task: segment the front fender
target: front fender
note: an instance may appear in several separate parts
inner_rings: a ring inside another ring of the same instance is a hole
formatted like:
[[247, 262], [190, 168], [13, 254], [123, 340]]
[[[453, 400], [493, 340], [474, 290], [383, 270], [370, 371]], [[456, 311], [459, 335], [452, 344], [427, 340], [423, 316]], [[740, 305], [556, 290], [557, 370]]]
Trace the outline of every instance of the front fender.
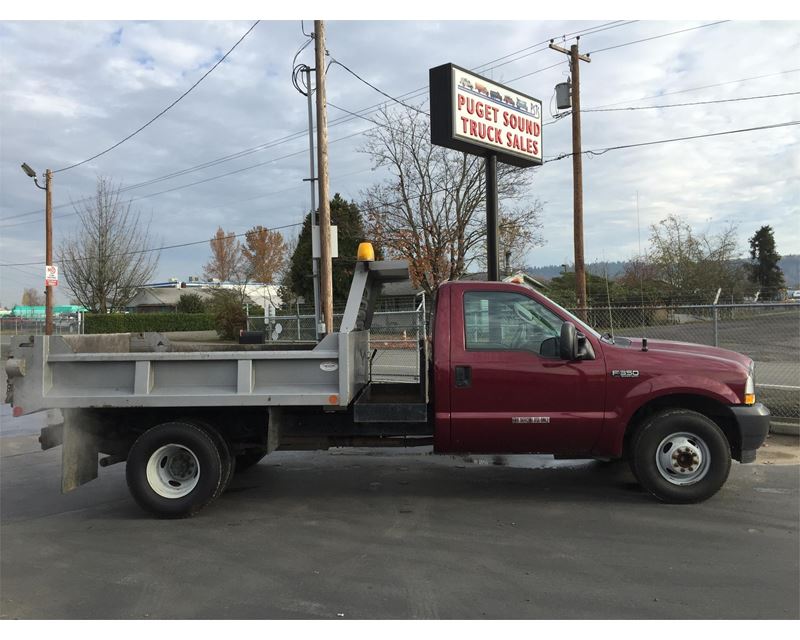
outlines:
[[609, 382], [608, 402], [602, 431], [593, 451], [594, 455], [618, 457], [622, 455], [625, 432], [632, 417], [642, 406], [656, 399], [672, 395], [692, 395], [710, 399], [727, 406], [740, 404], [741, 400], [726, 383], [705, 376], [689, 374], [675, 374], [654, 377], [644, 380], [631, 379], [632, 385], [614, 395], [613, 383]]

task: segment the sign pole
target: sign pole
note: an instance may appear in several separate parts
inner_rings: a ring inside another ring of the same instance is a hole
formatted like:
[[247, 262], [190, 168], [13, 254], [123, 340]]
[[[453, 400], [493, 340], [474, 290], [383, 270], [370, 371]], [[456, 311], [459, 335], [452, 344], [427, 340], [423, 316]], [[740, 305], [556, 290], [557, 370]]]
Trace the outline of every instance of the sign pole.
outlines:
[[499, 281], [498, 246], [498, 208], [497, 185], [497, 154], [491, 153], [486, 155], [486, 216], [487, 238], [487, 281]]
[[[52, 191], [51, 187], [52, 173], [48, 168], [45, 173], [46, 207], [45, 215], [46, 219], [46, 265], [53, 265], [52, 228]], [[53, 286], [46, 283], [46, 300], [45, 323], [45, 335], [52, 335], [53, 329]]]

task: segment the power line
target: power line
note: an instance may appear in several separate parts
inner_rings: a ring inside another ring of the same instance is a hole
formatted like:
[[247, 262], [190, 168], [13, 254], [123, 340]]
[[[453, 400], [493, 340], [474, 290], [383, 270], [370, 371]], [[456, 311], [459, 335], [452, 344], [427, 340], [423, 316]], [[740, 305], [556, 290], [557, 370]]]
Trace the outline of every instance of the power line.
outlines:
[[[307, 150], [301, 150], [238, 169], [167, 189], [133, 198], [128, 202], [137, 202], [137, 201], [209, 182], [273, 163], [282, 160], [307, 153]], [[22, 225], [38, 223], [38, 220], [32, 220], [8, 224], [0, 225], [0, 229], [4, 229]], [[365, 130], [361, 130], [330, 141], [331, 144], [363, 134]], [[77, 215], [77, 212], [73, 212], [54, 217], [60, 219]], [[94, 198], [88, 197], [70, 203], [73, 205], [92, 200]], [[124, 187], [121, 192], [130, 189]], [[58, 207], [70, 206], [65, 204]]]
[[[654, 141], [609, 147], [604, 149], [588, 150], [582, 151], [582, 153], [598, 156], [611, 151], [672, 142], [689, 140], [784, 127], [799, 125], [800, 121], [787, 122], [742, 129]], [[140, 250], [114, 255], [121, 256], [134, 255], [203, 244], [212, 240], [214, 238], [163, 246], [157, 248]], [[16, 267], [45, 264], [43, 261], [21, 263], [8, 263], [0, 264], [3, 267]], [[548, 159], [544, 160], [543, 164], [571, 157], [572, 153], [567, 153]], [[300, 222], [271, 228], [270, 231], [274, 231], [304, 225]], [[449, 191], [448, 187], [430, 190], [429, 195]], [[241, 237], [246, 236], [248, 231], [236, 234], [230, 234], [225, 237]], [[391, 203], [383, 203], [383, 206], [392, 206], [402, 204], [402, 199]], [[90, 257], [81, 259], [87, 261]]]
[[715, 104], [771, 98], [798, 95], [800, 91], [774, 94], [745, 97], [684, 103], [680, 103], [661, 105], [655, 105], [636, 107], [606, 108], [588, 109], [582, 109], [581, 112], [607, 112], [630, 111], [652, 109], [656, 109], [702, 105]]
[[609, 107], [632, 102], [636, 102], [656, 98], [660, 98], [671, 95], [675, 95], [684, 93], [733, 84], [793, 73], [800, 71], [800, 68], [795, 68], [774, 73], [745, 78], [706, 85], [652, 95], [630, 100], [625, 100], [613, 103], [607, 103], [598, 107]]
[[[122, 188], [121, 191], [127, 191], [170, 179], [188, 173], [213, 166], [267, 149], [291, 141], [307, 134], [305, 130], [293, 133], [278, 139], [273, 140], [266, 143], [212, 160], [204, 163], [149, 180]], [[334, 126], [348, 122], [355, 118], [360, 118], [362, 113], [368, 113], [380, 108], [387, 103], [383, 102], [372, 106], [363, 108], [354, 113], [340, 107], [335, 107], [346, 112], [349, 115], [332, 121], [328, 126]], [[571, 33], [563, 36], [579, 34], [590, 35], [613, 28], [630, 24], [635, 21], [630, 21], [619, 24], [609, 23], [593, 28], [589, 28]], [[794, 69], [770, 74], [723, 83], [679, 91], [672, 93], [678, 93], [695, 90], [702, 88], [708, 88], [725, 84], [740, 82], [789, 73], [800, 70], [800, 69]], [[559, 63], [521, 75], [507, 82], [513, 82], [550, 69], [566, 63], [560, 61]], [[13, 219], [35, 215], [41, 215], [41, 209], [36, 209], [25, 213], [17, 214], [0, 219], [0, 222]], [[428, 86], [401, 94], [398, 98], [412, 98], [426, 90]], [[488, 64], [501, 60], [506, 57], [508, 57], [537, 45], [532, 45], [501, 57], [482, 65], [474, 68], [480, 69]], [[67, 207], [73, 204], [91, 200], [91, 197], [87, 197], [68, 204], [67, 203], [55, 206], [54, 209], [59, 209]], [[687, 30], [682, 30], [648, 38], [651, 39], [658, 38], [683, 32]], [[0, 228], [6, 227], [17, 226], [20, 224], [28, 224], [37, 222], [35, 221], [29, 221], [31, 222], [20, 223], [13, 225], [0, 225]], [[702, 25], [697, 27], [693, 27], [688, 30], [701, 28], [712, 25]], [[256, 26], [256, 22], [239, 42]], [[669, 93], [651, 97], [660, 97], [664, 95], [672, 95]], [[400, 99], [389, 96], [392, 100], [397, 101]], [[194, 185], [193, 182], [180, 188]], [[144, 197], [150, 197], [157, 194], [151, 194]], [[364, 118], [371, 122], [375, 122], [367, 118]], [[640, 98], [641, 101], [648, 98]], [[362, 131], [362, 133], [368, 131], [369, 129]], [[612, 105], [603, 105], [601, 106], [614, 106]], [[260, 165], [253, 165], [252, 168]], [[88, 162], [91, 158], [83, 162]], [[65, 168], [58, 171], [67, 170]], [[382, 92], [383, 95], [389, 95]], [[56, 216], [59, 217], [66, 217], [64, 216]]]
[[331, 58], [331, 63], [338, 65], [344, 69], [363, 83], [382, 95], [386, 97], [400, 105], [417, 112], [418, 114], [429, 116], [430, 114], [406, 103], [380, 89], [362, 77], [344, 64], [333, 58]]
[[[480, 70], [480, 73], [487, 73], [501, 66], [515, 62], [529, 56], [549, 49], [547, 45], [552, 39], [548, 39], [507, 55], [503, 56], [481, 66], [476, 68], [476, 71]], [[615, 21], [600, 25], [596, 28], [588, 28], [562, 35], [561, 38], [564, 40], [573, 36], [585, 37], [611, 29], [629, 25], [639, 21], [637, 20], [629, 21]], [[543, 48], [528, 52], [494, 66], [489, 66], [496, 62], [523, 52], [538, 47]]]
[[[211, 242], [217, 240], [217, 238], [207, 238], [202, 240], [161, 246], [156, 248], [144, 249], [116, 254], [108, 257], [117, 257], [144, 254], [153, 252], [199, 245]], [[17, 263], [12, 263], [0, 264], [3, 267], [13, 267], [45, 264], [38, 260], [37, 262]], [[268, 231], [276, 231], [293, 227], [301, 226], [305, 223], [300, 222], [269, 228]], [[235, 238], [247, 236], [250, 232], [248, 231], [236, 234], [228, 234], [223, 239]], [[64, 260], [65, 263], [81, 261], [94, 259], [93, 255], [69, 260]]]
[[139, 128], [115, 144], [101, 152], [93, 156], [82, 161], [54, 171], [51, 173], [59, 173], [80, 166], [105, 154], [119, 146], [139, 133], [163, 115], [178, 103], [196, 87], [226, 59], [236, 48], [252, 31], [261, 20], [257, 20], [233, 46], [199, 79], [188, 89], [181, 95], [150, 120]]
[[[583, 154], [589, 154], [593, 156], [599, 156], [611, 151], [666, 143], [727, 135], [748, 132], [792, 126], [800, 125], [800, 121], [790, 121], [787, 122], [748, 128], [690, 136], [623, 145], [615, 146], [602, 149], [586, 150], [582, 151]], [[573, 153], [565, 153], [546, 160], [543, 162], [551, 162], [571, 157]]]
[[[188, 173], [206, 168], [255, 153], [293, 140], [305, 135], [307, 131], [299, 131], [278, 139], [225, 156], [181, 170], [139, 183], [122, 188], [121, 191], [128, 191], [183, 175]], [[620, 21], [608, 23], [580, 30], [566, 34], [563, 37], [578, 35], [592, 35], [596, 33], [621, 26], [625, 26], [637, 21], [630, 21], [626, 22]], [[488, 65], [521, 52], [549, 41], [548, 40], [510, 53], [475, 68], [476, 70], [480, 70]], [[38, 209], [30, 211], [0, 218], [0, 222], [18, 218], [41, 214], [41, 210]], [[358, 113], [354, 113], [343, 109], [350, 116], [334, 120], [329, 123], [330, 127], [345, 123], [350, 121], [355, 117], [361, 117]], [[92, 197], [86, 197], [73, 202], [54, 206], [54, 209], [61, 209], [82, 202], [90, 201]], [[422, 92], [427, 91], [427, 86], [400, 95], [401, 98], [410, 97], [415, 97]], [[387, 103], [378, 103], [378, 104], [360, 109], [359, 112], [366, 113], [377, 110]], [[511, 81], [511, 82], [534, 74], [552, 67], [547, 68], [523, 75]], [[311, 40], [309, 40], [301, 47], [295, 55], [295, 60], [297, 55], [306, 47]], [[248, 32], [240, 40], [237, 44], [255, 27], [255, 23]], [[512, 60], [496, 66], [498, 67], [514, 61]], [[58, 171], [62, 171], [73, 167], [68, 167]], [[6, 226], [20, 226], [18, 225], [3, 225]], [[94, 158], [89, 158], [86, 162]], [[231, 51], [235, 48], [235, 44]], [[301, 28], [303, 27], [301, 21]]]
[[664, 34], [649, 37], [603, 48], [592, 51], [588, 55], [607, 51], [631, 45], [649, 41], [686, 32], [709, 27], [729, 22], [729, 20], [722, 20], [720, 21], [714, 22], [671, 32]]

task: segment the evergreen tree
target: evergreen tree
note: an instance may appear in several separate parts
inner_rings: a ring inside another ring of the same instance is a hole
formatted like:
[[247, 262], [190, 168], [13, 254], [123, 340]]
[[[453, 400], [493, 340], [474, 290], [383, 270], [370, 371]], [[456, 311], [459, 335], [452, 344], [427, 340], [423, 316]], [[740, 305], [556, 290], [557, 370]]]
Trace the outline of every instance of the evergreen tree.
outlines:
[[[331, 214], [331, 224], [338, 227], [338, 258], [333, 258], [333, 305], [343, 304], [346, 300], [353, 274], [358, 244], [365, 239], [364, 225], [358, 206], [353, 202], [347, 202], [337, 193], [330, 202]], [[312, 250], [311, 235], [311, 217], [309, 213], [306, 217], [288, 268], [284, 277], [280, 291], [280, 297], [286, 304], [296, 297], [302, 296], [307, 304], [312, 304], [314, 299], [311, 254]]]
[[774, 236], [774, 232], [768, 224], [760, 228], [749, 240], [751, 261], [749, 265], [750, 280], [761, 289], [763, 298], [774, 298], [779, 294], [779, 290], [785, 287], [784, 275], [778, 264], [781, 258], [777, 251]]

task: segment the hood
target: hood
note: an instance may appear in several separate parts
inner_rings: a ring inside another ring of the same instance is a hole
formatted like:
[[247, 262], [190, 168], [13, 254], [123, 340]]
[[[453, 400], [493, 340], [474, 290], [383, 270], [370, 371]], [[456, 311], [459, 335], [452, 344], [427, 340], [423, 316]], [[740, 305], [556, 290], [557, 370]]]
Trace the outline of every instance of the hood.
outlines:
[[[740, 364], [746, 369], [750, 367], [752, 360], [748, 356], [729, 350], [700, 344], [662, 340], [656, 340], [647, 338], [648, 352], [667, 352], [671, 354], [690, 356], [696, 356]], [[629, 338], [630, 348], [641, 352], [642, 339], [636, 338]]]

